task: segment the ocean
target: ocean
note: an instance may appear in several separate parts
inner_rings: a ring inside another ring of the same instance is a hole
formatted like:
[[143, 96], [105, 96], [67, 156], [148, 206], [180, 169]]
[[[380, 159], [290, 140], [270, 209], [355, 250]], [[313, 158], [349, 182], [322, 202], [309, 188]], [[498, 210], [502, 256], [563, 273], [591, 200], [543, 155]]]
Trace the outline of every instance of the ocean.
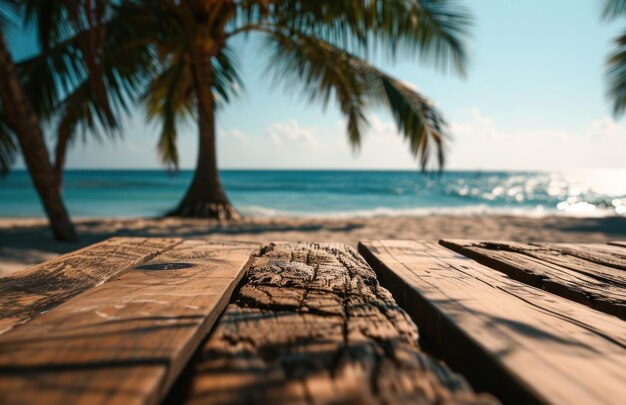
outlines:
[[[440, 175], [408, 171], [289, 170], [223, 170], [222, 179], [228, 194], [237, 209], [245, 215], [258, 216], [313, 216], [336, 217], [355, 216], [362, 217], [443, 214], [477, 214], [490, 213], [540, 216], [550, 214], [585, 216], [626, 215], [626, 170], [587, 170], [546, 172], [449, 171]], [[160, 215], [177, 204], [191, 179], [192, 171], [181, 171], [173, 176], [162, 170], [68, 170], [65, 175], [63, 195], [72, 217], [147, 217]], [[26, 171], [15, 171], [0, 180], [0, 217], [42, 217], [43, 211]]]

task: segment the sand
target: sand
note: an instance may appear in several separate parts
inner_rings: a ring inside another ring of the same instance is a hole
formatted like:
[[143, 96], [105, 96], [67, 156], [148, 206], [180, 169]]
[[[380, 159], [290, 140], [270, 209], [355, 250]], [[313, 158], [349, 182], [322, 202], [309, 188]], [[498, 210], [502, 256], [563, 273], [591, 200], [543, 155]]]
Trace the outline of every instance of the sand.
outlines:
[[498, 216], [494, 215], [464, 216], [431, 215], [418, 217], [325, 219], [297, 218], [249, 218], [231, 223], [220, 223], [212, 221], [167, 218], [163, 219], [96, 219], [75, 221], [81, 239], [79, 243], [67, 244], [53, 241], [44, 219], [0, 219], [0, 275], [5, 275], [50, 259], [62, 254], [113, 236], [176, 236], [187, 238], [235, 241], [254, 241], [264, 243], [272, 241], [299, 241], [342, 242], [354, 246], [362, 239], [411, 239], [438, 240], [442, 238], [453, 238], [528, 241], [591, 242], [605, 242], [611, 240], [626, 240], [626, 217], [592, 218], [580, 218], [560, 216], [533, 218], [518, 216]]

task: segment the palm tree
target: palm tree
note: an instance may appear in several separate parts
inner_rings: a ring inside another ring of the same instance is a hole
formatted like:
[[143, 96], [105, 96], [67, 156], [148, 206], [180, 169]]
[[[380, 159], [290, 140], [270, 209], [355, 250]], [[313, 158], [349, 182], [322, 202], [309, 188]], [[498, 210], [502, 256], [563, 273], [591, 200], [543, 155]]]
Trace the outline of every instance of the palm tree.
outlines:
[[129, 112], [131, 106], [135, 104], [145, 84], [145, 78], [154, 70], [153, 57], [149, 44], [128, 40], [139, 36], [135, 33], [135, 21], [120, 13], [118, 4], [109, 0], [25, 0], [25, 18], [36, 21], [42, 53], [20, 63], [19, 67], [29, 95], [37, 104], [37, 113], [46, 120], [48, 126], [56, 126], [56, 136], [54, 170], [58, 186], [62, 181], [62, 172], [68, 147], [80, 133], [85, 141], [87, 134], [101, 141], [104, 135], [121, 136], [120, 118]]
[[367, 62], [368, 55], [376, 47], [394, 60], [400, 53], [419, 56], [444, 68], [450, 63], [456, 73], [464, 74], [466, 65], [466, 40], [471, 22], [469, 15], [455, 0], [135, 0], [127, 3], [125, 12], [143, 16], [161, 64], [158, 74], [152, 79], [145, 101], [149, 118], [161, 122], [159, 149], [163, 163], [178, 168], [177, 121], [190, 117], [197, 121], [199, 145], [196, 169], [188, 191], [171, 215], [227, 219], [239, 216], [228, 200], [219, 178], [216, 153], [216, 109], [228, 102], [241, 86], [236, 55], [231, 44], [233, 38], [254, 32], [257, 39], [264, 42], [263, 50], [268, 53], [269, 69], [278, 81], [300, 86], [311, 101], [325, 104], [335, 98], [347, 122], [348, 140], [357, 149], [368, 124], [367, 113], [371, 108], [384, 107], [390, 111], [400, 131], [424, 170], [434, 153], [441, 168], [445, 159], [446, 124], [441, 114], [426, 97]]
[[[607, 69], [606, 74], [608, 86], [608, 94], [613, 102], [613, 111], [615, 116], [621, 116], [626, 110], [626, 32], [615, 39], [615, 47], [607, 61]], [[606, 19], [612, 20], [620, 17], [626, 15], [626, 0], [605, 0], [603, 16]]]
[[[12, 160], [17, 148], [15, 144], [19, 144], [34, 185], [40, 197], [49, 220], [55, 238], [64, 241], [74, 241], [77, 237], [69, 216], [62, 200], [60, 191], [55, 185], [54, 176], [39, 118], [26, 94], [15, 64], [6, 44], [5, 38], [2, 30], [8, 23], [3, 17], [0, 21], [0, 96], [1, 108], [0, 141], [3, 146], [0, 151], [3, 156], [0, 160], [3, 171], [7, 169], [8, 165]], [[19, 1], [3, 1], [1, 5], [3, 13], [17, 11]]]
[[[51, 224], [56, 239], [73, 242], [76, 236], [60, 196], [64, 162], [68, 146], [80, 132], [100, 138], [100, 133], [115, 135], [119, 126], [119, 117], [126, 112], [145, 84], [143, 80], [152, 68], [153, 57], [147, 44], [128, 43], [128, 38], [133, 36], [134, 25], [123, 14], [115, 12], [116, 5], [106, 0], [85, 1], [69, 0], [1, 0], [2, 11], [13, 17], [35, 22], [41, 51], [33, 57], [16, 64], [11, 60], [13, 77], [31, 120], [35, 121], [37, 143], [31, 142], [22, 146], [22, 152]], [[10, 108], [16, 104], [2, 99], [4, 111], [0, 108], [0, 171], [6, 174], [17, 153], [15, 138], [22, 139], [24, 131], [17, 126], [24, 119], [24, 115], [18, 115]], [[41, 129], [42, 125], [48, 128], [56, 127], [56, 144], [54, 148], [54, 162], [50, 159]], [[37, 157], [28, 158], [36, 153]]]

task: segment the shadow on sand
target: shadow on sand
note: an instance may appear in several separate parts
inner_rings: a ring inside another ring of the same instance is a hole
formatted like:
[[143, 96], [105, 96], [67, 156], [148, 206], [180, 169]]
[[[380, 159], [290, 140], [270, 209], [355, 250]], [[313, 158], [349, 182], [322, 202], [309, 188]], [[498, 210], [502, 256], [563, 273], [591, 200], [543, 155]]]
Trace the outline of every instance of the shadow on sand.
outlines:
[[[365, 225], [348, 221], [336, 224], [330, 223], [315, 223], [303, 221], [288, 223], [281, 221], [242, 221], [227, 223], [204, 220], [165, 219], [153, 218], [154, 219], [112, 220], [82, 220], [76, 222], [76, 227], [81, 239], [76, 243], [62, 243], [54, 241], [46, 224], [42, 223], [34, 225], [16, 226], [0, 229], [0, 275], [2, 271], [2, 262], [7, 261], [26, 264], [36, 264], [55, 255], [69, 252], [115, 236], [160, 237], [175, 237], [195, 239], [216, 239], [267, 242], [274, 240], [300, 240], [312, 234], [321, 233], [349, 233]], [[316, 239], [314, 235], [308, 239]]]
[[624, 238], [626, 234], [626, 217], [606, 217], [602, 218], [584, 218], [574, 223], [548, 224], [547, 227], [564, 232], [593, 233], [601, 233], [606, 235]]
[[417, 217], [350, 218], [337, 219], [309, 218], [245, 218], [240, 221], [225, 223], [205, 220], [169, 218], [101, 219], [75, 221], [80, 237], [80, 243], [67, 244], [54, 241], [45, 222], [28, 220], [18, 221], [7, 220], [0, 224], [0, 275], [7, 274], [50, 259], [58, 255], [116, 236], [168, 237], [264, 243], [275, 241], [301, 241], [340, 242], [355, 246], [361, 239], [418, 239], [435, 241], [441, 239], [473, 239], [585, 243], [604, 243], [610, 240], [626, 240], [626, 217], [584, 218], [553, 216], [538, 218], [515, 216], [462, 216], [428, 215]]

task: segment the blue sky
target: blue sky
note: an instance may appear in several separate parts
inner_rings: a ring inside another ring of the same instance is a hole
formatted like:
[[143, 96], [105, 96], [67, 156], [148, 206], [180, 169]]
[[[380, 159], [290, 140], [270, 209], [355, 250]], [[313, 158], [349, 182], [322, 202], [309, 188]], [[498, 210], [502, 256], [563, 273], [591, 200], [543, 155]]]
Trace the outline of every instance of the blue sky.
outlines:
[[[415, 60], [402, 59], [396, 64], [378, 63], [384, 70], [409, 83], [437, 102], [449, 121], [454, 139], [450, 147], [448, 169], [552, 169], [626, 167], [626, 120], [612, 120], [610, 104], [604, 94], [603, 65], [613, 37], [626, 27], [626, 20], [610, 23], [599, 20], [602, 0], [464, 0], [476, 19], [471, 47], [471, 62], [467, 78], [463, 79], [436, 70]], [[395, 131], [390, 117], [381, 110], [370, 116], [371, 124], [360, 153], [354, 154], [348, 145], [340, 114], [332, 103], [324, 112], [319, 105], [309, 105], [296, 84], [292, 89], [277, 88], [265, 73], [265, 59], [253, 38], [235, 43], [241, 57], [246, 92], [218, 114], [218, 147], [220, 168], [375, 168], [408, 169], [416, 167], [406, 145]], [[144, 123], [142, 111], [138, 110], [127, 121], [124, 140], [76, 144], [70, 152], [67, 168], [161, 168], [156, 154], [157, 128]], [[185, 125], [180, 132], [181, 168], [193, 168], [196, 158], [196, 135], [193, 125]], [[14, 55], [19, 57], [32, 51], [32, 43], [19, 36], [14, 36], [11, 44]]]

